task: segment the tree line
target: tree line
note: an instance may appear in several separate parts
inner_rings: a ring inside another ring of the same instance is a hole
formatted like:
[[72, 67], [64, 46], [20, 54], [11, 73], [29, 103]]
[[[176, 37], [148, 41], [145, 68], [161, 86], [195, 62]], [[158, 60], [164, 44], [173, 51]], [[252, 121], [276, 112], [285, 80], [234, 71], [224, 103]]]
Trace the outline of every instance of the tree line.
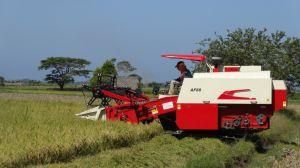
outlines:
[[[261, 65], [264, 70], [271, 70], [273, 79], [281, 79], [285, 81], [290, 92], [300, 85], [300, 39], [296, 37], [288, 37], [284, 31], [277, 31], [273, 33], [268, 33], [267, 29], [259, 30], [252, 28], [243, 29], [239, 28], [233, 31], [227, 30], [226, 34], [222, 36], [215, 33], [215, 37], [201, 40], [197, 43], [199, 47], [196, 52], [206, 55], [209, 61], [214, 56], [222, 57], [223, 63], [225, 65]], [[81, 76], [88, 77], [88, 74], [92, 71], [84, 69], [91, 63], [89, 61], [77, 58], [61, 57], [51, 57], [41, 61], [40, 70], [50, 70], [50, 73], [46, 75], [45, 80], [51, 83], [57, 83], [62, 90], [65, 83], [74, 81], [74, 76]], [[118, 73], [128, 74], [137, 76], [141, 79], [139, 75], [131, 73], [137, 69], [127, 61], [116, 62], [115, 58], [104, 61], [103, 65], [96, 68], [90, 81], [91, 85], [95, 84], [97, 74], [101, 74], [118, 75]], [[195, 66], [194, 72], [202, 70], [200, 69], [204, 67], [201, 62]]]
[[0, 77], [0, 86], [4, 86], [5, 78], [1, 76]]
[[51, 70], [46, 76], [44, 80], [50, 83], [55, 83], [59, 86], [62, 91], [66, 83], [74, 82], [74, 77], [79, 76], [83, 77], [88, 78], [90, 73], [93, 72], [93, 74], [88, 83], [92, 86], [96, 84], [98, 74], [102, 74], [116, 76], [120, 73], [124, 73], [122, 75], [135, 76], [140, 80], [142, 79], [139, 75], [131, 73], [137, 69], [131, 65], [129, 61], [122, 61], [116, 62], [116, 59], [114, 58], [106, 60], [101, 66], [97, 67], [94, 71], [88, 70], [85, 68], [91, 63], [84, 59], [79, 58], [61, 57], [50, 57], [42, 61], [38, 69], [41, 70]]
[[249, 28], [243, 29], [239, 28], [233, 31], [227, 30], [227, 34], [223, 36], [221, 35], [215, 34], [215, 38], [202, 40], [198, 43], [199, 47], [196, 52], [206, 55], [210, 59], [214, 56], [222, 57], [223, 63], [225, 65], [261, 65], [264, 70], [270, 70], [273, 78], [276, 79], [285, 80], [287, 86], [289, 91], [292, 92], [300, 85], [300, 39], [296, 37], [288, 37], [284, 31], [277, 31], [273, 33], [268, 33], [267, 29], [257, 30], [254, 28]]

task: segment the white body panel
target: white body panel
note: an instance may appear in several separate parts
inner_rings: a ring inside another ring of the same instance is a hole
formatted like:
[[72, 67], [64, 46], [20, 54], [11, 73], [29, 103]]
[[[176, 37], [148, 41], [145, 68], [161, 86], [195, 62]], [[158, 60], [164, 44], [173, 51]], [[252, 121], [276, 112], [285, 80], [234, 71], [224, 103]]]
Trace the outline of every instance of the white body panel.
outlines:
[[241, 66], [240, 68], [240, 72], [260, 72], [261, 70], [261, 66]]
[[270, 71], [263, 71], [259, 72], [226, 72], [208, 73], [194, 73], [193, 78], [214, 78], [212, 79], [221, 78], [226, 78], [226, 79], [230, 78], [237, 79], [237, 78], [242, 79], [240, 78], [247, 79], [251, 79], [266, 78], [270, 78]]
[[287, 90], [286, 86], [283, 80], [273, 80], [273, 86], [274, 90]]
[[159, 94], [158, 97], [158, 99], [161, 99], [167, 97], [173, 97], [178, 95], [165, 95]]
[[[178, 103], [203, 103], [226, 104], [272, 104], [272, 80], [270, 77], [270, 71], [264, 71], [262, 72], [230, 72], [204, 73], [200, 73], [194, 74], [194, 78], [185, 78], [178, 98]], [[235, 92], [232, 99], [224, 98], [219, 97], [225, 92], [237, 90], [243, 90], [248, 88], [249, 90], [242, 92]]]

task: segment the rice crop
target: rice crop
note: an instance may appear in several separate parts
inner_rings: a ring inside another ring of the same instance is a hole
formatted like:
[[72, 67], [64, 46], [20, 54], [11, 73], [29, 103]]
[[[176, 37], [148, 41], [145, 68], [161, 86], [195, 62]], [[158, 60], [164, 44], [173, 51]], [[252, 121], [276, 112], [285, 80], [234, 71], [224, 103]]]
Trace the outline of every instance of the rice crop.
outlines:
[[50, 163], [64, 161], [68, 161], [76, 157], [85, 155], [94, 154], [105, 150], [133, 145], [141, 141], [146, 141], [162, 132], [161, 127], [156, 124], [150, 126], [140, 125], [133, 125], [121, 122], [97, 122], [80, 119], [74, 116], [74, 113], [79, 112], [83, 110], [82, 105], [76, 102], [62, 101], [47, 101], [36, 99], [26, 100], [0, 99], [0, 152], [0, 167], [20, 167], [25, 165]]
[[85, 110], [82, 97], [66, 95], [44, 94], [0, 93], [0, 167], [72, 167], [186, 167], [190, 168], [199, 167], [279, 167], [286, 165], [297, 166], [300, 150], [300, 135], [299, 104], [293, 103], [289, 105], [289, 109], [274, 113], [270, 129], [244, 138], [231, 141], [210, 137], [206, 138], [185, 137], [181, 139], [173, 136], [164, 134], [160, 125], [156, 123], [149, 125], [134, 125], [121, 122], [111, 122], [91, 121], [77, 118], [74, 114]]

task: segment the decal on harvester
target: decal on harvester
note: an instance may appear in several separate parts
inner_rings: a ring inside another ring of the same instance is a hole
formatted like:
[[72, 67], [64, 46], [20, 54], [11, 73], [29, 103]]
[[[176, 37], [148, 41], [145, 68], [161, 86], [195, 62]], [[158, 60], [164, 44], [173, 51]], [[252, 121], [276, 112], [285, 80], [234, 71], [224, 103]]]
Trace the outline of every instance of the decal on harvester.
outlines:
[[191, 90], [189, 91], [194, 92], [201, 92], [201, 88], [191, 88]]
[[256, 98], [242, 97], [233, 95], [236, 93], [243, 92], [248, 92], [252, 90], [248, 89], [238, 89], [240, 90], [235, 90], [225, 91], [217, 98], [220, 99], [224, 99], [235, 100], [233, 99], [238, 100], [256, 100]]
[[152, 115], [153, 114], [157, 114], [158, 112], [158, 110], [156, 106], [154, 106], [151, 110]]
[[166, 102], [168, 103], [163, 103], [162, 105], [164, 110], [165, 110], [169, 109], [174, 108], [173, 102]]

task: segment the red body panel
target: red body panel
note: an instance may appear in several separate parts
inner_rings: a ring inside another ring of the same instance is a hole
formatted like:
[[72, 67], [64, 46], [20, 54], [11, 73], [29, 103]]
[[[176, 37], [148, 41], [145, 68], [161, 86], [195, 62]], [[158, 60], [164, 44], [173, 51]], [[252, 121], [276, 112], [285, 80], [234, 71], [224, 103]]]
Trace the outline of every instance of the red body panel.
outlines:
[[233, 67], [227, 66], [229, 67], [224, 67], [224, 72], [239, 72], [240, 71], [240, 67], [235, 67], [237, 66]]
[[129, 104], [126, 104], [122, 105], [118, 105], [113, 107], [107, 106], [105, 110], [106, 110], [106, 118], [109, 120], [115, 121], [118, 120], [133, 123], [137, 123], [139, 122], [138, 117], [136, 111], [131, 107], [133, 106]]
[[250, 129], [254, 130], [261, 129], [265, 129], [269, 128], [269, 119], [272, 117], [273, 113], [272, 105], [268, 105], [242, 104], [237, 104], [239, 105], [233, 104], [235, 105], [219, 105], [220, 125], [221, 128], [226, 129]]
[[286, 108], [287, 102], [287, 94], [286, 90], [273, 90], [273, 101], [272, 99], [273, 105], [273, 110], [276, 111]]
[[184, 130], [218, 130], [218, 105], [216, 104], [178, 104], [176, 116], [176, 122], [179, 129]]
[[150, 121], [157, 118], [159, 115], [163, 115], [170, 112], [175, 113], [176, 111], [176, 104], [178, 96], [174, 96], [172, 97], [167, 97], [143, 103], [131, 104], [133, 103], [127, 103], [119, 105], [111, 106], [107, 106], [105, 110], [106, 110], [106, 118], [113, 121], [115, 120], [119, 120], [132, 123], [138, 123], [146, 121]]
[[[177, 102], [178, 96], [174, 96], [172, 97], [167, 97], [163, 98], [153, 101], [151, 101], [145, 104], [144, 107], [148, 109], [153, 115], [163, 115], [167, 113], [174, 112], [176, 112]], [[163, 106], [169, 103], [170, 104], [172, 104], [172, 106], [166, 107]], [[155, 111], [155, 107], [157, 111], [156, 113]]]
[[213, 68], [213, 72], [219, 72], [219, 68]]

